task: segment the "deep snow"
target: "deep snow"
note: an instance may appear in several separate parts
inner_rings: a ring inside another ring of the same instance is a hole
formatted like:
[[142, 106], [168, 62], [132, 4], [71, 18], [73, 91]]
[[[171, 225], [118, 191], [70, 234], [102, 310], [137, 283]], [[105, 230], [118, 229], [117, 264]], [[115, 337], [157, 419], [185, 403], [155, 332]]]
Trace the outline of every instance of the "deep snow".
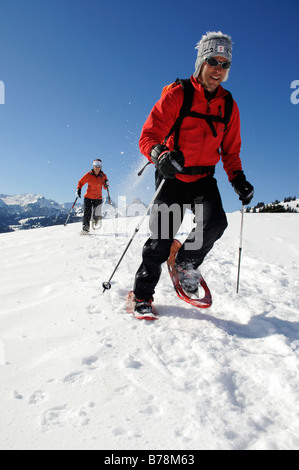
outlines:
[[[0, 235], [1, 268], [0, 273], [1, 296], [0, 329], [0, 449], [162, 449], [183, 450], [208, 449], [299, 449], [299, 402], [298, 379], [299, 349], [299, 281], [298, 214], [245, 214], [240, 290], [237, 296], [236, 289], [240, 220], [240, 213], [228, 214], [229, 227], [207, 258], [201, 270], [212, 291], [214, 303], [209, 310], [199, 310], [180, 301], [174, 293], [165, 267], [154, 299], [161, 318], [155, 322], [142, 322], [125, 313], [125, 298], [141, 260], [141, 250], [149, 230], [145, 221], [115, 276], [112, 289], [103, 295], [102, 282], [108, 280], [138, 222], [139, 218], [104, 220], [102, 229], [89, 237], [79, 237], [80, 224], [52, 227]], [[188, 216], [181, 233], [186, 235], [190, 223]]]

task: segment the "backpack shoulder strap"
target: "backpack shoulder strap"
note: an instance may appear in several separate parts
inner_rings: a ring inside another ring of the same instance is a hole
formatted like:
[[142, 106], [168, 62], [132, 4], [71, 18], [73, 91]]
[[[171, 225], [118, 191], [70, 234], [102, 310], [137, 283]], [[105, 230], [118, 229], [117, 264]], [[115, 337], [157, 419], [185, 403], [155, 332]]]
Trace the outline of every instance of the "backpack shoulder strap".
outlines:
[[[189, 113], [191, 109], [193, 101], [194, 92], [194, 88], [190, 79], [181, 79], [177, 78], [177, 79], [172, 86], [181, 85], [183, 89], [184, 94], [184, 98], [182, 106], [180, 110], [179, 116], [171, 128], [164, 140], [164, 145], [170, 136], [175, 132], [174, 145], [174, 149], [178, 149], [179, 131], [183, 120]], [[164, 86], [163, 93], [166, 88], [170, 88]]]
[[225, 114], [224, 118], [225, 130], [226, 130], [231, 117], [233, 106], [233, 99], [232, 95], [228, 90], [227, 93], [224, 98], [225, 102]]
[[[233, 99], [232, 94], [228, 91], [224, 98], [225, 100], [225, 115], [223, 121], [223, 122], [225, 126], [225, 130], [226, 130], [228, 125], [231, 118], [233, 106]], [[223, 141], [221, 144], [221, 150], [223, 155], [225, 156], [227, 154], [224, 152], [223, 145]]]
[[192, 106], [194, 94], [194, 88], [190, 79], [181, 79], [177, 78], [176, 83], [180, 84], [182, 86], [184, 93], [184, 99], [182, 107], [180, 111], [180, 116], [181, 116], [185, 117], [190, 111]]
[[177, 78], [175, 82], [165, 87], [164, 88], [162, 94], [174, 87], [178, 85], [182, 86], [184, 93], [184, 98], [182, 106], [180, 111], [179, 116], [171, 128], [169, 132], [165, 138], [163, 143], [165, 145], [170, 136], [174, 133], [174, 149], [179, 149], [178, 145], [180, 128], [184, 118], [188, 115], [193, 117], [205, 119], [210, 127], [214, 137], [217, 137], [217, 133], [213, 122], [222, 122], [225, 126], [225, 132], [231, 117], [233, 106], [233, 99], [231, 94], [228, 90], [224, 97], [225, 103], [225, 107], [224, 116], [214, 116], [207, 114], [206, 115], [191, 111], [193, 101], [194, 93], [194, 88], [190, 79], [181, 79]]

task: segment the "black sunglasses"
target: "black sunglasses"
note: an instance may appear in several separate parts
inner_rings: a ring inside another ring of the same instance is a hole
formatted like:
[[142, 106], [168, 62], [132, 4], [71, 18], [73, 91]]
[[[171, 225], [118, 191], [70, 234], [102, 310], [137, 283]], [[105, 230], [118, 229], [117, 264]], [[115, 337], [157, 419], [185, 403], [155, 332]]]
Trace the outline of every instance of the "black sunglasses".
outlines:
[[228, 61], [224, 62], [219, 61], [213, 57], [208, 57], [210, 58], [205, 58], [205, 60], [210, 66], [217, 67], [219, 64], [221, 67], [221, 68], [226, 70], [230, 68], [231, 64], [232, 63]]

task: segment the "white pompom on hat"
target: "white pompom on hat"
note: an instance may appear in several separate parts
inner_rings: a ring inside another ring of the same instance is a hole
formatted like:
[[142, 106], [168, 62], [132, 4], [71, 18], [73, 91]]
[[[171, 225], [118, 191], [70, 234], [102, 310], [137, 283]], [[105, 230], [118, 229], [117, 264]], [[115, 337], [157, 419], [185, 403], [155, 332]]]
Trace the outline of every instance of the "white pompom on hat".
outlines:
[[[200, 74], [202, 65], [206, 58], [218, 56], [224, 57], [226, 59], [231, 62], [232, 58], [232, 42], [231, 37], [219, 31], [217, 32], [207, 32], [205, 36], [204, 34], [201, 39], [197, 44], [196, 48], [198, 51], [197, 59], [195, 64], [195, 68], [194, 77], [198, 78]], [[223, 81], [227, 81], [229, 73], [229, 69], [227, 69]]]

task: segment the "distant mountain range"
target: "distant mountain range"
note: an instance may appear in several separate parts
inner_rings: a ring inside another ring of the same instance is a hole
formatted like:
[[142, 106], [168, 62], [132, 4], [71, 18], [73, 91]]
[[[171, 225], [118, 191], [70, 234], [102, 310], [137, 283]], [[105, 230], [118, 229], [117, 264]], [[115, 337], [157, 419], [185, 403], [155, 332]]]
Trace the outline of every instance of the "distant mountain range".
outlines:
[[[60, 204], [53, 200], [47, 199], [43, 196], [32, 194], [15, 195], [15, 196], [0, 194], [0, 233], [11, 232], [18, 230], [22, 230], [64, 224], [74, 202], [68, 203]], [[112, 201], [110, 206], [104, 198], [103, 209], [103, 215], [106, 217], [131, 217], [138, 216], [143, 214], [146, 206], [139, 198], [133, 200], [131, 204], [118, 208], [116, 204]], [[245, 211], [254, 213], [263, 212], [286, 212], [299, 213], [299, 199], [289, 197], [280, 202], [276, 201], [268, 204], [261, 202], [253, 207], [247, 207]], [[83, 209], [82, 200], [79, 200], [76, 205], [71, 214], [68, 223], [81, 222], [83, 215]]]
[[[26, 229], [55, 225], [59, 225], [64, 223], [71, 208], [73, 203], [60, 204], [55, 201], [47, 199], [40, 195], [30, 194], [17, 195], [13, 196], [0, 194], [0, 233]], [[77, 204], [70, 218], [69, 223], [80, 221], [83, 213], [82, 204]]]
[[[22, 230], [64, 224], [72, 207], [73, 202], [69, 203], [60, 204], [55, 201], [36, 194], [8, 195], [0, 194], [0, 233], [11, 232], [18, 230]], [[110, 206], [104, 198], [103, 203], [103, 215], [107, 217], [135, 216], [144, 211], [145, 205], [139, 199], [135, 199], [131, 205], [118, 209], [115, 203], [112, 200]], [[79, 200], [71, 213], [68, 223], [81, 222], [83, 215], [83, 207], [82, 203], [83, 199]]]

